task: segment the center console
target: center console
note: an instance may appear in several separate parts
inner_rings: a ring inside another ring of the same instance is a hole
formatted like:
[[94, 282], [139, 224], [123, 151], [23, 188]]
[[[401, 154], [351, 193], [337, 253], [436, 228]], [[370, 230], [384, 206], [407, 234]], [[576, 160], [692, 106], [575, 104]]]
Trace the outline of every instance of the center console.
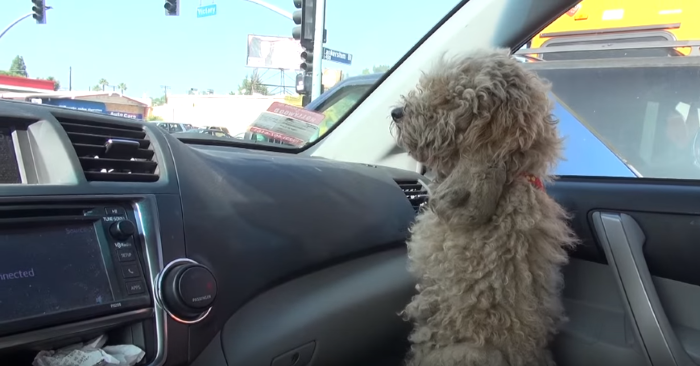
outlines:
[[152, 306], [152, 298], [147, 288], [144, 272], [144, 258], [135, 238], [136, 228], [132, 212], [124, 205], [75, 204], [71, 205], [7, 205], [0, 207], [0, 336], [21, 332], [88, 318], [106, 316], [130, 310]]
[[[162, 269], [158, 220], [153, 196], [138, 197], [98, 196], [54, 197], [21, 197], [0, 199], [0, 360], [6, 354], [34, 353], [38, 350], [59, 347], [103, 333], [129, 333], [129, 338], [119, 338], [116, 343], [132, 342], [146, 351], [146, 359], [140, 364], [161, 365], [165, 358], [165, 318], [167, 314], [158, 303], [162, 297], [174, 297], [155, 295], [154, 284]], [[194, 303], [195, 312], [200, 302], [206, 304], [210, 295], [202, 295], [196, 287], [187, 288], [187, 283], [200, 283], [202, 272], [182, 273], [174, 283], [183, 283], [186, 296], [204, 299]], [[216, 283], [205, 278], [204, 292], [210, 293]]]

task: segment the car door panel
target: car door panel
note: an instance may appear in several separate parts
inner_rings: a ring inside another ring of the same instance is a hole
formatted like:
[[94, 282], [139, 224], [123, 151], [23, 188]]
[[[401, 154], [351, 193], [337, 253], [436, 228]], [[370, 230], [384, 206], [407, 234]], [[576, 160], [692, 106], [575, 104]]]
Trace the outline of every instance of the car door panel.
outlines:
[[638, 366], [645, 365], [640, 346], [631, 336], [630, 319], [625, 315], [618, 289], [608, 266], [588, 261], [574, 259], [564, 270], [566, 285], [564, 292], [564, 303], [569, 320], [565, 325], [552, 346], [558, 366], [584, 366], [595, 365]]
[[700, 304], [700, 269], [698, 263], [700, 248], [696, 243], [700, 240], [700, 216], [697, 209], [700, 203], [700, 187], [639, 179], [594, 179], [567, 177], [548, 187], [548, 192], [573, 214], [572, 225], [582, 240], [581, 246], [573, 253], [571, 262], [564, 270], [565, 280], [564, 300], [570, 321], [565, 326], [554, 347], [560, 365], [587, 365], [591, 364], [612, 365], [681, 365], [700, 364], [700, 313], [696, 310]]

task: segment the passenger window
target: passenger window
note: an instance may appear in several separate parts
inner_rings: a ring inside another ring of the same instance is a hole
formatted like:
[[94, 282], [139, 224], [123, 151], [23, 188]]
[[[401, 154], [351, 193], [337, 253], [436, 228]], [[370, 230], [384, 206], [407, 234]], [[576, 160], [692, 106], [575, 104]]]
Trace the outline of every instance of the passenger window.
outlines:
[[318, 131], [309, 141], [314, 141], [320, 136], [322, 136], [336, 123], [357, 103], [372, 86], [373, 85], [356, 85], [354, 86], [347, 86], [338, 91], [331, 97], [320, 105], [319, 104], [318, 111], [323, 113], [325, 117], [321, 123]]
[[[698, 49], [700, 36], [700, 27], [683, 30], [673, 25], [691, 21], [697, 15], [695, 1], [678, 0], [673, 7], [679, 11], [669, 13], [667, 1], [659, 0], [641, 3], [633, 0], [616, 1], [616, 19], [612, 19], [606, 1], [585, 0], [556, 20], [530, 41], [531, 47], [517, 52], [524, 65], [552, 83], [552, 96], [561, 131], [565, 138], [565, 160], [558, 167], [556, 175], [638, 177], [685, 179], [700, 179], [700, 146], [696, 144], [700, 121], [698, 114], [700, 107], [700, 60]], [[679, 41], [687, 41], [691, 47], [679, 47]], [[650, 28], [649, 24], [665, 24]]]

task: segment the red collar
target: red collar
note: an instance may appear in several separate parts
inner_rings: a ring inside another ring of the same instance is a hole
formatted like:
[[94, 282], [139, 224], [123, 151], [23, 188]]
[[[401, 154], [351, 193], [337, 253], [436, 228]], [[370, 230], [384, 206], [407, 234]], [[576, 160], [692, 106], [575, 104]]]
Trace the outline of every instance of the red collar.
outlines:
[[544, 191], [545, 189], [544, 185], [541, 179], [538, 177], [532, 174], [526, 173], [521, 174], [526, 178], [529, 183], [531, 184], [536, 188]]

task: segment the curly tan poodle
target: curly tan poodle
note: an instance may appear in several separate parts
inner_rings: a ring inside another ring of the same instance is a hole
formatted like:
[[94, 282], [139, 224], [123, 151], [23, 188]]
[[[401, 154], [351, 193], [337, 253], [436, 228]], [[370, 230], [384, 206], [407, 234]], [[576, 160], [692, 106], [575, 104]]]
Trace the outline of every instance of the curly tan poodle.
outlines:
[[402, 313], [415, 324], [411, 336], [412, 348], [407, 363], [411, 366], [538, 366], [555, 364], [547, 346], [565, 317], [560, 295], [563, 284], [561, 268], [568, 260], [567, 249], [574, 246], [577, 240], [567, 224], [568, 214], [545, 192], [543, 183], [552, 179], [548, 174], [558, 161], [562, 146], [548, 93], [550, 86], [511, 57], [508, 50], [484, 50], [456, 58], [443, 57], [431, 71], [423, 74], [416, 89], [401, 98], [402, 104], [391, 111], [397, 143], [436, 174], [428, 206], [416, 219], [408, 245], [410, 269], [418, 278], [418, 293]]

